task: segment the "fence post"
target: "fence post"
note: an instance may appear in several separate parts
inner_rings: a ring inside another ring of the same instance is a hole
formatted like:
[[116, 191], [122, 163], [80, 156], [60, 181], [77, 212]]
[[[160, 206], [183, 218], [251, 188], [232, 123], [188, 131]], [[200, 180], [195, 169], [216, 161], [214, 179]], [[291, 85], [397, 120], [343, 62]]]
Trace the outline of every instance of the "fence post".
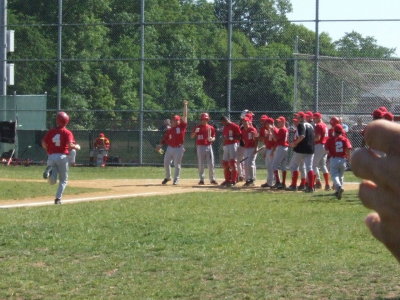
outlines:
[[231, 109], [231, 88], [232, 68], [232, 0], [229, 0], [228, 3], [228, 54], [228, 58], [227, 79], [227, 111], [228, 117], [230, 117]]
[[62, 68], [62, 4], [63, 4], [62, 0], [58, 0], [58, 32], [57, 53], [57, 111], [61, 111], [61, 88], [62, 80], [61, 76]]
[[143, 124], [144, 120], [143, 112], [144, 108], [144, 95], [143, 97], [144, 89], [144, 54], [145, 56], [144, 49], [144, 33], [145, 35], [144, 24], [145, 20], [144, 15], [144, 10], [145, 0], [141, 0], [141, 5], [140, 28], [141, 41], [140, 56], [140, 85], [139, 89], [140, 105], [140, 121], [139, 144], [139, 164], [142, 165], [143, 163], [143, 132], [144, 128]]
[[314, 78], [314, 108], [313, 106], [314, 111], [318, 111], [319, 103], [319, 54], [320, 50], [319, 33], [319, 0], [316, 0], [316, 9], [315, 30], [315, 57]]
[[1, 79], [0, 88], [1, 88], [0, 95], [7, 95], [6, 71], [7, 65], [7, 47], [6, 43], [7, 29], [7, 0], [0, 0], [0, 59], [1, 63], [0, 72], [0, 81]]

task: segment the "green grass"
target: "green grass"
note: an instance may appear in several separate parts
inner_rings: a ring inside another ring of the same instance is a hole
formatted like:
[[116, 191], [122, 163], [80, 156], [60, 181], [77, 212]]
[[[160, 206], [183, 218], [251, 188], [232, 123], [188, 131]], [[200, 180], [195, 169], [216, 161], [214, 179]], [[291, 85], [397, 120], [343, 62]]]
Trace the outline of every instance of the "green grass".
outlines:
[[[400, 294], [399, 267], [396, 261], [383, 246], [372, 238], [363, 224], [363, 219], [368, 212], [360, 203], [354, 191], [346, 191], [342, 200], [338, 201], [329, 193], [317, 192], [313, 194], [281, 192], [265, 192], [258, 189], [249, 191], [208, 192], [83, 203], [68, 205], [0, 210], [0, 299], [224, 299], [274, 299], [279, 298], [302, 299], [307, 298], [314, 299], [395, 298]], [[120, 178], [162, 178], [162, 168], [72, 168], [70, 179], [110, 178], [112, 174]], [[43, 167], [0, 167], [1, 178], [40, 178]], [[196, 169], [184, 169], [184, 178], [196, 178]], [[351, 172], [346, 172], [346, 181], [357, 181]], [[263, 176], [265, 170], [259, 170], [259, 177]], [[36, 192], [33, 184], [31, 193]]]
[[394, 297], [400, 293], [398, 264], [385, 249], [370, 236], [363, 224], [363, 218], [367, 212], [359, 203], [354, 192], [345, 194], [344, 199], [339, 202], [323, 192], [311, 194], [297, 193], [241, 192], [220, 193], [204, 192], [173, 196], [129, 199], [58, 206], [0, 210], [0, 298], [29, 299], [164, 299], [241, 299], [286, 298], [341, 299]]

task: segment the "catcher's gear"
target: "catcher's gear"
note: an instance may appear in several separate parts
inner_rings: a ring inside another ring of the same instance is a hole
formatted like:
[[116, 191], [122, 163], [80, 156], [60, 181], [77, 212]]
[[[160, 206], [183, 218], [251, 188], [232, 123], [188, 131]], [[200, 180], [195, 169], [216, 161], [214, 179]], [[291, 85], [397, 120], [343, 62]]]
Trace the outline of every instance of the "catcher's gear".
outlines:
[[64, 127], [69, 123], [70, 119], [68, 115], [64, 112], [63, 113], [62, 111], [57, 113], [56, 120], [57, 126]]
[[204, 120], [209, 121], [209, 114], [207, 113], [202, 113], [200, 116], [200, 120]]
[[332, 117], [330, 120], [330, 125], [333, 127], [337, 124], [341, 123], [340, 122], [339, 118], [337, 117]]

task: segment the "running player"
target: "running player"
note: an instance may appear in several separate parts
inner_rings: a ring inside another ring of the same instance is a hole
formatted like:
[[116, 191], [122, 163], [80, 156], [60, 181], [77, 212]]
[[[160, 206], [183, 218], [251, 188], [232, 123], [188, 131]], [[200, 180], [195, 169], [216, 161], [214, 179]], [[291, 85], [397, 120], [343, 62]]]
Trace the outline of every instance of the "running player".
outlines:
[[47, 132], [42, 141], [42, 146], [46, 151], [48, 155], [47, 167], [43, 174], [43, 178], [48, 179], [50, 185], [56, 184], [58, 178], [59, 179], [59, 183], [54, 202], [56, 204], [61, 204], [61, 201], [63, 194], [68, 182], [68, 177], [69, 161], [68, 156], [70, 149], [75, 149], [79, 150], [80, 146], [74, 143], [74, 137], [72, 132], [66, 128], [66, 126], [70, 120], [69, 116], [64, 112], [58, 112], [56, 116], [56, 123], [57, 127], [52, 129]]

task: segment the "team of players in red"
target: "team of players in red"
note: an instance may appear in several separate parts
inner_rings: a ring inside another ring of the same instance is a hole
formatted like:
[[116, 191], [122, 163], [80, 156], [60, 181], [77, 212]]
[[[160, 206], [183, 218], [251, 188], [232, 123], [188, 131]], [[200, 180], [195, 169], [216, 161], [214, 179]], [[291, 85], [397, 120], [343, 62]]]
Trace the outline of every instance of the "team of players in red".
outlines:
[[[281, 189], [293, 191], [302, 190], [306, 192], [312, 192], [316, 189], [323, 188], [328, 191], [333, 188], [338, 199], [342, 198], [343, 188], [343, 175], [348, 163], [352, 146], [339, 117], [331, 117], [329, 126], [323, 122], [321, 112], [299, 112], [295, 114], [290, 128], [286, 127], [287, 121], [282, 115], [277, 120], [262, 114], [259, 120], [261, 126], [257, 128], [254, 123], [254, 114], [246, 109], [241, 115], [239, 124], [234, 123], [226, 117], [221, 117], [222, 128], [223, 154], [222, 163], [224, 179], [220, 186], [232, 186], [244, 180], [244, 187], [250, 187], [255, 185], [256, 173], [256, 166], [255, 161], [258, 153], [262, 153], [266, 167], [266, 182], [260, 186], [264, 188]], [[214, 127], [208, 124], [209, 118], [208, 113], [202, 113], [200, 120], [206, 122], [195, 127], [192, 132], [191, 136], [196, 138], [196, 145], [211, 147], [216, 135], [216, 131]], [[179, 123], [182, 128], [177, 136], [170, 133], [176, 131], [174, 125], [164, 136], [163, 143], [174, 147], [183, 145], [186, 131], [187, 123]], [[381, 107], [372, 113], [373, 119], [384, 118], [388, 120], [393, 120], [393, 114]], [[288, 165], [292, 175], [290, 185], [286, 186]], [[198, 150], [199, 170], [205, 171], [202, 166], [204, 162], [199, 156]], [[210, 173], [210, 182], [216, 183], [212, 169]], [[291, 161], [288, 162], [289, 147], [293, 149]], [[201, 174], [199, 184], [204, 184], [204, 179]], [[171, 179], [165, 177], [163, 184]], [[179, 178], [173, 178], [176, 185]], [[164, 137], [169, 136], [169, 141]], [[329, 184], [332, 179], [333, 185]]]
[[[322, 171], [325, 183], [325, 190], [330, 190], [328, 169], [326, 165], [326, 156], [330, 159], [330, 170], [336, 197], [340, 199], [343, 192], [343, 178], [346, 162], [349, 157], [352, 146], [338, 117], [330, 118], [330, 128], [323, 122], [321, 112], [299, 112], [294, 115], [292, 129], [287, 129], [285, 117], [281, 116], [275, 120], [263, 114], [260, 119], [261, 126], [258, 130], [254, 124], [254, 114], [246, 110], [241, 113], [240, 123], [236, 124], [224, 116], [220, 119], [222, 124], [223, 154], [222, 165], [224, 173], [224, 180], [220, 186], [232, 186], [245, 179], [244, 186], [253, 186], [256, 178], [256, 167], [255, 162], [257, 154], [262, 150], [267, 172], [266, 182], [260, 186], [266, 188], [285, 189], [293, 191], [300, 190], [307, 192], [313, 192], [315, 188], [321, 188], [322, 184], [319, 176], [319, 170]], [[70, 150], [81, 148], [76, 143], [73, 134], [66, 127], [69, 121], [69, 116], [64, 112], [59, 112], [56, 117], [57, 127], [50, 130], [43, 139], [42, 145], [48, 154], [48, 165], [43, 175], [51, 184], [55, 184], [59, 178], [59, 185], [56, 195], [55, 203], [60, 205], [62, 195], [68, 180], [68, 155]], [[188, 102], [184, 100], [183, 118], [176, 114], [172, 120], [172, 126], [166, 130], [161, 143], [168, 146], [164, 161], [166, 176], [162, 183], [165, 184], [171, 180], [170, 167], [172, 161], [175, 165], [174, 184], [178, 184], [182, 159], [184, 151], [184, 141], [187, 128], [187, 110]], [[204, 162], [208, 165], [210, 180], [210, 184], [216, 184], [214, 169], [214, 158], [211, 145], [215, 141], [216, 129], [208, 123], [210, 118], [206, 112], [200, 116], [201, 123], [193, 129], [191, 136], [196, 139], [199, 168], [200, 184], [204, 184]], [[386, 119], [393, 122], [394, 116], [384, 107], [380, 107], [372, 112], [373, 119]], [[289, 147], [293, 148], [293, 153], [289, 168], [292, 173], [291, 184], [286, 188], [287, 159]], [[300, 185], [296, 184], [300, 175]]]

